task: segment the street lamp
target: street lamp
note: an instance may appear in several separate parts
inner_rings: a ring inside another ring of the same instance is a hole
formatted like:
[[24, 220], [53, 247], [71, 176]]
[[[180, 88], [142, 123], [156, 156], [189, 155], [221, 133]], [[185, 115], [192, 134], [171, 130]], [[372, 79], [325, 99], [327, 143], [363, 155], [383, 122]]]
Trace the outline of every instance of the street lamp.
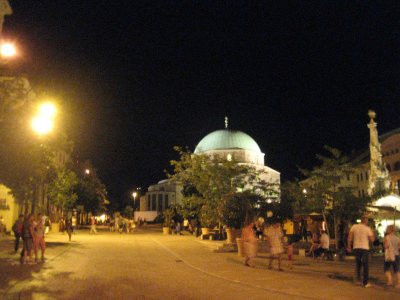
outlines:
[[85, 174], [89, 175], [90, 174], [90, 170], [88, 169], [86, 169], [85, 172]]
[[17, 52], [15, 47], [14, 44], [7, 42], [0, 44], [0, 54], [1, 58], [11, 58], [15, 56], [16, 56]]
[[51, 103], [44, 103], [39, 106], [38, 113], [32, 120], [32, 128], [37, 134], [41, 135], [45, 135], [49, 133], [53, 130], [54, 124], [54, 117], [56, 113], [56, 107]]

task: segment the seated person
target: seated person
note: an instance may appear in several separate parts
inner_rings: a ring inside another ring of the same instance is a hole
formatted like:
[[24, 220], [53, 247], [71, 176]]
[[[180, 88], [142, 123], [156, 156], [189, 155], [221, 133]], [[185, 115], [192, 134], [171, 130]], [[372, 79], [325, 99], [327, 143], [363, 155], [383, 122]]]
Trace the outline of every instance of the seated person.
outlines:
[[329, 250], [329, 246], [330, 240], [328, 235], [325, 230], [321, 230], [320, 245], [320, 246], [315, 252], [316, 257], [317, 257], [323, 254], [326, 255], [328, 254]]

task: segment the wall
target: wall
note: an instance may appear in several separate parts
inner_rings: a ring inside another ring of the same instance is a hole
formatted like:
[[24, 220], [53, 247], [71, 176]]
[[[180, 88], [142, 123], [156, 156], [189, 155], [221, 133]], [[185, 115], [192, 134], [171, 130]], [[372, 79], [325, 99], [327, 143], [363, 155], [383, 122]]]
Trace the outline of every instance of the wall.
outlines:
[[[18, 217], [19, 212], [20, 208], [19, 204], [14, 200], [13, 196], [9, 194], [9, 189], [5, 186], [0, 184], [0, 199], [1, 205], [0, 212], [0, 216], [3, 216], [7, 231], [10, 231], [13, 224]], [[6, 208], [8, 209], [3, 209]]]

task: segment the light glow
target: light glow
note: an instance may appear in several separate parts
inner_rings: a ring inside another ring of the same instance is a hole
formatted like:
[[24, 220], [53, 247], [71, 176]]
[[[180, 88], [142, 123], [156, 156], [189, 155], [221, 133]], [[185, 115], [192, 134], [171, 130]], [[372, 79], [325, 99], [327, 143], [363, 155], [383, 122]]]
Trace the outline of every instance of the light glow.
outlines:
[[32, 128], [37, 134], [44, 135], [49, 133], [53, 130], [54, 126], [54, 118], [56, 114], [56, 109], [55, 105], [49, 102], [48, 102], [41, 104], [38, 109], [38, 114], [33, 118], [32, 123]]
[[32, 127], [35, 132], [42, 135], [47, 134], [51, 132], [53, 128], [53, 124], [52, 120], [38, 116], [39, 117], [35, 117], [32, 121]]
[[10, 43], [2, 43], [0, 47], [0, 54], [2, 57], [6, 57], [8, 58], [12, 57], [16, 55], [16, 49], [14, 45]]
[[50, 103], [45, 103], [41, 105], [39, 109], [39, 114], [44, 117], [47, 118], [52, 118], [55, 116], [56, 112], [56, 108], [54, 104]]

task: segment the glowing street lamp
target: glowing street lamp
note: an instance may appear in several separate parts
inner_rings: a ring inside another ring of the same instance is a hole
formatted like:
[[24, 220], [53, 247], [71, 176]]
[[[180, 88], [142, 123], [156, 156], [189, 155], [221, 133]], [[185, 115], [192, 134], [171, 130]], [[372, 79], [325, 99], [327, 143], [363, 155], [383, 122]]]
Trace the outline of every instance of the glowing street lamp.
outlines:
[[90, 170], [88, 169], [86, 169], [85, 172], [85, 174], [89, 175], [90, 174]]
[[17, 52], [15, 47], [12, 43], [6, 42], [8, 43], [4, 43], [0, 44], [0, 56], [3, 58], [11, 58], [15, 56], [16, 56]]
[[54, 126], [54, 118], [56, 114], [56, 108], [54, 104], [50, 103], [47, 102], [40, 105], [38, 110], [38, 114], [32, 119], [32, 128], [37, 134], [41, 135], [45, 135], [49, 133], [53, 130]]

